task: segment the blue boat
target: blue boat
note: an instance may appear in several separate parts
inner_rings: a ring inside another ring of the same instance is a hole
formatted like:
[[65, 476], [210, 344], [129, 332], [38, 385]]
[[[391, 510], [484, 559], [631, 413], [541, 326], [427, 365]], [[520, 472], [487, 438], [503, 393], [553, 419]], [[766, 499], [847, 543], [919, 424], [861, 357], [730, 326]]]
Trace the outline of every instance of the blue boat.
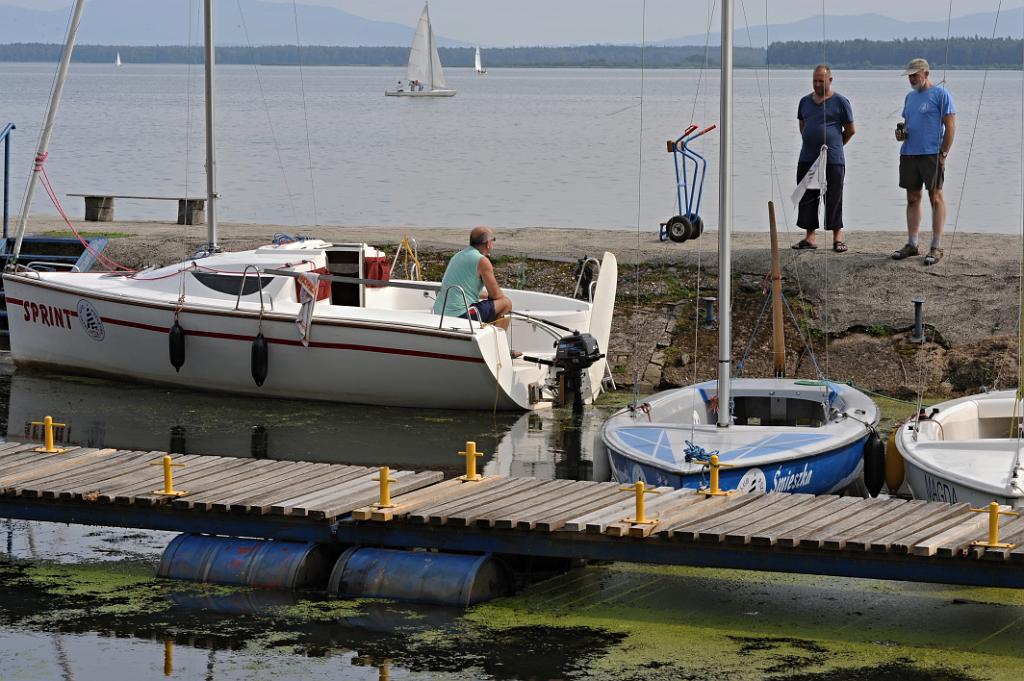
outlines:
[[603, 424], [595, 446], [608, 456], [616, 480], [629, 483], [641, 480], [649, 485], [693, 489], [708, 487], [710, 455], [717, 454], [722, 467], [719, 479], [720, 489], [753, 492], [835, 493], [854, 483], [862, 473], [864, 456], [880, 416], [877, 406], [864, 393], [841, 383], [776, 378], [743, 378], [731, 380], [732, 402], [730, 426], [717, 426], [718, 393], [716, 380], [660, 393], [647, 402], [621, 410]]

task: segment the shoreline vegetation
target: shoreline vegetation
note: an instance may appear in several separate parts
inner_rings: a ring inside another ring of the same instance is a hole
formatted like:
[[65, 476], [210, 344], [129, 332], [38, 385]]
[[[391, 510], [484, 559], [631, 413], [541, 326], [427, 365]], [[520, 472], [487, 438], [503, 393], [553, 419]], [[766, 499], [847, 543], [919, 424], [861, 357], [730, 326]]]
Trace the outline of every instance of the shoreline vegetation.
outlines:
[[[958, 37], [877, 41], [864, 39], [827, 42], [824, 47], [820, 41], [792, 41], [771, 43], [769, 48], [736, 46], [735, 65], [739, 68], [809, 68], [824, 61], [834, 68], [867, 70], [903, 68], [911, 58], [924, 57], [937, 69], [1021, 69], [1024, 41], [1009, 38]], [[686, 68], [719, 67], [718, 46], [633, 46], [596, 44], [578, 46], [485, 48], [488, 68]], [[216, 58], [219, 63], [274, 66], [406, 66], [409, 48], [397, 46], [360, 47], [272, 45], [268, 46], [222, 46], [217, 48]], [[73, 56], [74, 62], [112, 64], [118, 53], [126, 64], [200, 64], [203, 60], [202, 50], [195, 46], [78, 45]], [[0, 62], [56, 62], [60, 56], [62, 44], [16, 43], [0, 45]], [[438, 49], [444, 65], [452, 67], [474, 67], [474, 47], [443, 47]]]

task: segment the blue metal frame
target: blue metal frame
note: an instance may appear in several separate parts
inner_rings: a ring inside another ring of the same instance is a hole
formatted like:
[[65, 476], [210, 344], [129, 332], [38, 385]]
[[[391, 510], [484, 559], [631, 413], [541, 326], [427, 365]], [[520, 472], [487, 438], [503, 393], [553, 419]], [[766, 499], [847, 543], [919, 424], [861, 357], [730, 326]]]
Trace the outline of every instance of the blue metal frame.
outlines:
[[2, 222], [3, 238], [6, 239], [8, 235], [9, 201], [8, 197], [9, 191], [10, 146], [10, 133], [17, 127], [12, 123], [8, 123], [0, 133], [0, 139], [4, 144], [4, 165], [3, 188], [3, 213]]
[[592, 534], [562, 532], [516, 531], [378, 522], [330, 521], [273, 515], [262, 516], [212, 512], [201, 513], [164, 508], [151, 508], [0, 497], [0, 517], [56, 522], [210, 534], [400, 548], [432, 548], [451, 551], [711, 567], [1010, 588], [1024, 588], [1024, 561], [989, 561], [972, 558], [942, 558], [884, 553], [798, 549], [780, 550], [773, 547], [711, 544], [646, 538], [640, 539]]
[[[683, 216], [692, 222], [699, 215], [707, 164], [706, 159], [689, 147], [693, 141], [714, 129], [715, 124], [699, 131], [697, 124], [693, 124], [671, 144], [676, 178], [678, 214]], [[666, 227], [662, 227], [658, 238], [663, 241], [667, 239]], [[693, 177], [688, 176], [687, 161], [693, 164]]]

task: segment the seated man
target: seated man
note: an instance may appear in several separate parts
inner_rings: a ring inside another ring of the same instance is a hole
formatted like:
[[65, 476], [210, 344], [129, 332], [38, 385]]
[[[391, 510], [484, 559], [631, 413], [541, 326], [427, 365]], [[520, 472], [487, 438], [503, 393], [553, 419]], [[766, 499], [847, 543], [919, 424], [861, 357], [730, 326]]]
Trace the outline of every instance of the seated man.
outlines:
[[[470, 234], [470, 246], [453, 256], [446, 269], [433, 309], [435, 314], [465, 318], [471, 313], [474, 319], [508, 329], [510, 320], [506, 315], [511, 312], [512, 304], [498, 284], [494, 274], [493, 266], [488, 257], [496, 238], [489, 227], [475, 227]], [[486, 289], [487, 297], [480, 299], [481, 289]], [[468, 299], [470, 310], [465, 306]]]

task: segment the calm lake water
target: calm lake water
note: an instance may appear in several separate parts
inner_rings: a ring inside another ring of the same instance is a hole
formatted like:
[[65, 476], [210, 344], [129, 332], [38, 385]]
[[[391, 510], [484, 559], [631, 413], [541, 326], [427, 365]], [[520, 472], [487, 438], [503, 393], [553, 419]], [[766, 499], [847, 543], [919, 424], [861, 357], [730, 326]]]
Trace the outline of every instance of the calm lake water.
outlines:
[[[402, 68], [343, 67], [296, 68], [224, 66], [218, 70], [218, 162], [222, 220], [288, 225], [357, 224], [419, 227], [472, 225], [637, 228], [650, 230], [675, 213], [675, 177], [664, 140], [677, 137], [692, 121], [705, 125], [718, 121], [718, 72], [686, 70], [496, 69], [481, 77], [466, 69], [447, 69], [456, 98], [431, 100], [384, 98], [383, 91], [405, 75]], [[202, 70], [179, 65], [74, 65], [68, 81], [46, 168], [72, 215], [82, 215], [82, 199], [63, 196], [67, 192], [104, 192], [137, 195], [204, 194]], [[1020, 230], [1021, 80], [1020, 73], [953, 71], [947, 77], [958, 108], [958, 135], [948, 165], [949, 229], [1013, 233]], [[738, 71], [735, 78], [735, 223], [738, 230], [766, 230], [765, 202], [774, 198], [787, 224], [796, 220], [789, 202], [799, 144], [795, 112], [798, 99], [811, 90], [807, 71]], [[897, 185], [898, 146], [892, 135], [907, 88], [906, 78], [889, 71], [836, 71], [834, 87], [853, 102], [857, 132], [847, 149], [846, 223], [850, 229], [904, 230], [904, 195]], [[2, 64], [0, 79], [5, 118], [17, 124], [13, 150], [14, 205], [19, 207], [54, 71], [51, 64]], [[701, 213], [707, 225], [717, 225], [717, 134], [711, 132], [695, 148], [710, 160]], [[119, 201], [116, 215], [124, 219], [170, 219], [175, 207], [159, 201]], [[46, 197], [39, 191], [32, 211], [56, 214]]]

